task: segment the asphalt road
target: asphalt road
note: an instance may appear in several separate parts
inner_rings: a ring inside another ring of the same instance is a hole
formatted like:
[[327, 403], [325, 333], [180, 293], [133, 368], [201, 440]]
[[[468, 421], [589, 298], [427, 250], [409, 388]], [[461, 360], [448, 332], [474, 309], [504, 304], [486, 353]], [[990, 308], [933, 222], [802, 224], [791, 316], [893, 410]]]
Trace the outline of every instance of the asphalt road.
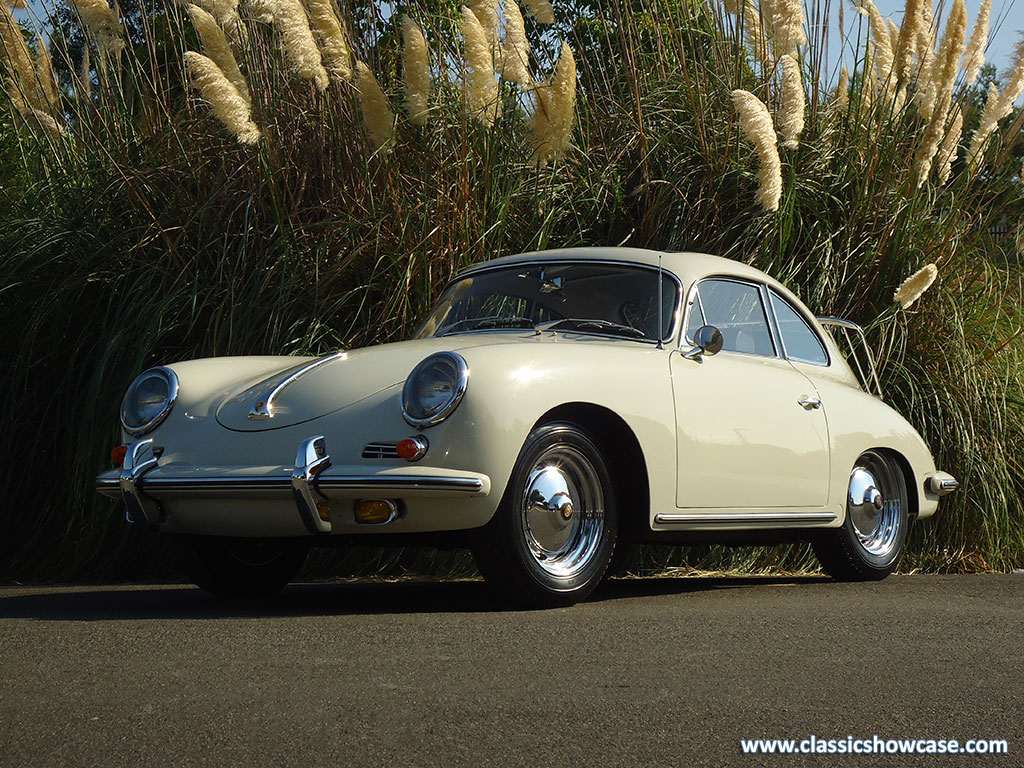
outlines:
[[[1024, 765], [1024, 576], [904, 576], [873, 584], [839, 584], [822, 579], [694, 578], [629, 580], [610, 583], [590, 602], [566, 609], [525, 613], [502, 608], [481, 583], [382, 583], [297, 585], [258, 603], [224, 604], [186, 586], [0, 588], [0, 766], [442, 765], [607, 766], [857, 765], [870, 766]], [[754, 756], [741, 754], [740, 738], [807, 738], [828, 738], [1007, 739], [1009, 756], [880, 755]]]

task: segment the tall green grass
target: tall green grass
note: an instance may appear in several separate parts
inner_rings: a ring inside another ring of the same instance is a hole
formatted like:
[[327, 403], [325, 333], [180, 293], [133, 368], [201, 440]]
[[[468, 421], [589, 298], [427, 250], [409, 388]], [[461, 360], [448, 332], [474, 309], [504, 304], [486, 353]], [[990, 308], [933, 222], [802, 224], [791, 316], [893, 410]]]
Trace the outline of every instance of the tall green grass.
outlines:
[[[776, 72], [752, 61], [734, 17], [712, 2], [557, 3], [555, 28], [527, 22], [538, 74], [551, 71], [561, 39], [573, 47], [579, 72], [575, 149], [559, 164], [535, 169], [523, 113], [530, 100], [505, 86], [503, 116], [489, 129], [466, 116], [461, 95], [458, 7], [438, 1], [402, 6], [424, 26], [436, 73], [430, 121], [421, 129], [398, 117], [395, 144], [380, 153], [366, 140], [352, 86], [335, 82], [324, 94], [286, 72], [273, 29], [250, 20], [241, 60], [254, 96], [253, 116], [265, 136], [256, 148], [238, 145], [183, 82], [182, 51], [197, 48], [196, 36], [176, 4], [133, 18], [131, 45], [118, 59], [93, 68], [91, 94], [73, 83], [84, 40], [67, 14], [51, 30], [69, 136], [55, 140], [0, 105], [0, 310], [3, 444], [0, 448], [0, 579], [138, 578], [167, 572], [153, 541], [121, 523], [119, 505], [95, 495], [91, 483], [117, 439], [117, 406], [126, 384], [147, 365], [206, 355], [318, 352], [400, 339], [411, 333], [445, 282], [464, 265], [506, 254], [548, 247], [616, 244], [723, 254], [766, 270], [795, 288], [814, 311], [868, 323], [891, 307], [893, 291], [903, 278], [927, 262], [937, 262], [941, 278], [917, 305], [870, 330], [888, 400], [925, 435], [939, 464], [964, 483], [934, 519], [916, 527], [906, 569], [1007, 569], [1024, 563], [1021, 353], [1022, 289], [1015, 229], [1024, 214], [1020, 174], [1021, 140], [1005, 123], [977, 175], [958, 162], [948, 183], [915, 189], [909, 172], [924, 123], [913, 105], [899, 113], [862, 103], [863, 75], [855, 76], [848, 112], [835, 109], [822, 53], [826, 33], [819, 28], [801, 57], [809, 111], [799, 150], [783, 150], [783, 199], [779, 212], [764, 214], [754, 202], [756, 159], [739, 132], [729, 93], [746, 88], [771, 105], [779, 93]], [[633, 566], [645, 570], [684, 564], [707, 568], [814, 568], [806, 547], [743, 550], [649, 548]], [[401, 53], [397, 18], [341, 8], [356, 55], [368, 62], [399, 110]], [[334, 563], [335, 569], [453, 573], [471, 566], [458, 556], [396, 553]], [[853, 25], [848, 44], [863, 53], [866, 24]], [[821, 0], [809, 16], [828, 17], [829, 3]], [[957, 100], [977, 100], [974, 91], [960, 89]], [[969, 111], [964, 144], [978, 117]]]

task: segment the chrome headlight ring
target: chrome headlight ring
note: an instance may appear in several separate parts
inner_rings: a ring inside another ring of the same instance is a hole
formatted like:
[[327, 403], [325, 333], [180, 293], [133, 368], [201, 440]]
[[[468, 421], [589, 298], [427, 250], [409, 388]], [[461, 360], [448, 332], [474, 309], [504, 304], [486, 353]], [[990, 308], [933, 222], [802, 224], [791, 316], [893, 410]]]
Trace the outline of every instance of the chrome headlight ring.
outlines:
[[453, 352], [439, 352], [424, 359], [415, 367], [406, 380], [402, 392], [402, 411], [404, 419], [413, 427], [421, 429], [436, 425], [450, 416], [461, 402], [468, 385], [469, 368], [463, 357]]
[[162, 366], [149, 369], [140, 374], [129, 387], [122, 401], [120, 415], [121, 425], [125, 432], [135, 438], [155, 429], [169, 414], [178, 396], [179, 384], [177, 376], [171, 369]]

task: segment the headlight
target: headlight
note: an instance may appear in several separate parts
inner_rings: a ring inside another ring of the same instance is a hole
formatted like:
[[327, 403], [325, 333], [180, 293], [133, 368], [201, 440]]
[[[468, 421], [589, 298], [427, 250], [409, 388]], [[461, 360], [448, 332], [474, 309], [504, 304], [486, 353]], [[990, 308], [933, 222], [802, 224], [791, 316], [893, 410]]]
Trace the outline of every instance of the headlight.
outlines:
[[415, 428], [424, 428], [440, 423], [456, 409], [466, 391], [469, 372], [466, 362], [460, 355], [450, 352], [442, 352], [427, 357], [416, 366], [407, 379], [403, 389], [402, 406], [404, 419]]
[[133, 436], [139, 436], [153, 429], [161, 423], [174, 405], [178, 392], [178, 380], [174, 372], [167, 368], [157, 367], [148, 370], [139, 375], [129, 387], [122, 402], [121, 411], [121, 423], [125, 431]]

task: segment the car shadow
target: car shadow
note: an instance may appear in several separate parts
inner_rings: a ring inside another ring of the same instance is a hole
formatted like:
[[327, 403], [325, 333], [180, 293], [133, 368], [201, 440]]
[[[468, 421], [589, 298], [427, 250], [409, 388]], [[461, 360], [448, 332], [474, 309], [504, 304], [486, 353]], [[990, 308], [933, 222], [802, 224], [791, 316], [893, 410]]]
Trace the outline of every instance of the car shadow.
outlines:
[[[491, 613], [523, 610], [500, 597], [481, 581], [360, 581], [293, 584], [274, 595], [258, 599], [226, 600], [216, 598], [190, 585], [155, 584], [123, 586], [14, 587], [0, 590], [0, 619], [15, 618], [49, 621], [77, 621], [252, 618], [421, 613]], [[805, 585], [830, 581], [823, 577], [664, 577], [612, 579], [602, 584], [586, 602], [595, 602], [677, 595], [723, 589], [742, 589], [768, 585]]]

